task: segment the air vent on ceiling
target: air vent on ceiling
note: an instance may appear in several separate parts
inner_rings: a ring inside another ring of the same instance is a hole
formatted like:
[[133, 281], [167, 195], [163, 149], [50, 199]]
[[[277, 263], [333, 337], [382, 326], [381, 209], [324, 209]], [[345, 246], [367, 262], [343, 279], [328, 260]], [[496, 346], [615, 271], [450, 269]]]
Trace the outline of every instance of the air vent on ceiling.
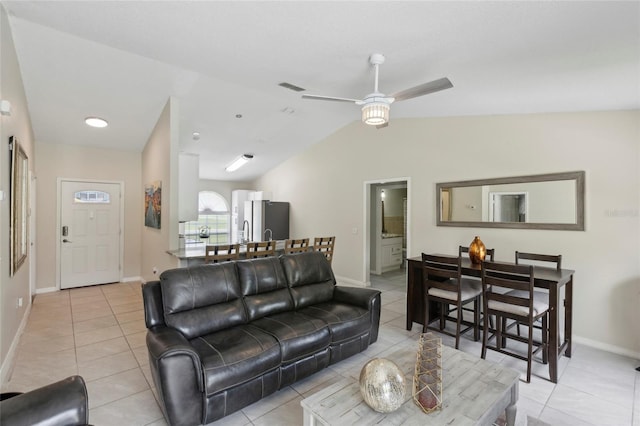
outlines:
[[286, 82], [283, 82], [278, 85], [280, 86], [297, 92], [305, 91], [306, 89], [294, 85]]

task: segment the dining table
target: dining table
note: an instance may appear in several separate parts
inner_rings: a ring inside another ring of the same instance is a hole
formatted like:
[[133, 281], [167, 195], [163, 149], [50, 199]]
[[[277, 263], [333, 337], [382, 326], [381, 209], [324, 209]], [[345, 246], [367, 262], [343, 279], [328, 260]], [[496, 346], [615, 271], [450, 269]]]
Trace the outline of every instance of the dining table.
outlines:
[[[534, 265], [534, 284], [536, 288], [547, 289], [549, 293], [549, 368], [550, 380], [556, 384], [558, 380], [558, 365], [559, 359], [563, 354], [570, 359], [572, 348], [572, 326], [573, 276], [576, 271], [569, 269], [558, 269]], [[410, 331], [414, 322], [424, 324], [423, 266], [421, 257], [407, 258], [407, 310], [406, 327]], [[461, 263], [462, 275], [481, 278], [482, 265], [478, 263], [472, 263], [470, 259], [462, 256]], [[564, 311], [564, 335], [560, 335], [560, 305], [561, 291], [564, 287], [564, 298], [562, 304]], [[434, 303], [430, 308], [430, 322], [438, 317], [439, 305]], [[499, 262], [512, 264], [512, 262]]]

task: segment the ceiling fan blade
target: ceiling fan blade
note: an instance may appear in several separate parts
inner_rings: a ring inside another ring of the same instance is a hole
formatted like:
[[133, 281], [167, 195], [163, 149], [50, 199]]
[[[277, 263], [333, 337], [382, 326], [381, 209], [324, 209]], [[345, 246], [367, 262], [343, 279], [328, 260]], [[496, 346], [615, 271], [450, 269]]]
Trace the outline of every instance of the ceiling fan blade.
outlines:
[[453, 85], [448, 78], [443, 78], [436, 80], [416, 86], [412, 88], [404, 90], [392, 95], [395, 99], [395, 101], [400, 101], [409, 99], [421, 96], [443, 90], [448, 89], [453, 87]]
[[303, 99], [322, 100], [328, 101], [349, 102], [354, 103], [361, 102], [360, 100], [345, 98], [319, 95], [303, 94], [302, 97]]

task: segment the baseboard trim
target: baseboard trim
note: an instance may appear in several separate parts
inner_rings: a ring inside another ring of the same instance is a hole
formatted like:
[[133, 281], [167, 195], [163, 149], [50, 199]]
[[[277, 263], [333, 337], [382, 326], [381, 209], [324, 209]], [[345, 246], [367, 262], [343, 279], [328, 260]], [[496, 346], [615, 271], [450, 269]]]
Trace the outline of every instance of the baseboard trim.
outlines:
[[370, 282], [366, 282], [355, 280], [348, 278], [335, 276], [336, 280], [339, 285], [341, 284], [344, 285], [362, 287], [371, 287], [371, 283]]
[[36, 289], [35, 292], [36, 296], [38, 294], [41, 294], [50, 293], [55, 292], [60, 290], [56, 287], [46, 287], [48, 288], [44, 288]]
[[625, 348], [617, 346], [604, 343], [590, 339], [574, 335], [572, 340], [576, 343], [602, 350], [616, 354], [636, 359], [640, 359], [640, 352], [636, 352], [632, 350]]
[[121, 282], [125, 283], [128, 282], [133, 282], [137, 281], [144, 282], [143, 278], [139, 276], [134, 276], [132, 277], [125, 277], [121, 279]]
[[5, 384], [8, 380], [12, 371], [17, 348], [21, 337], [23, 333], [29, 318], [32, 305], [31, 301], [27, 307], [18, 329], [15, 335], [5, 358], [5, 359], [0, 368], [0, 383]]

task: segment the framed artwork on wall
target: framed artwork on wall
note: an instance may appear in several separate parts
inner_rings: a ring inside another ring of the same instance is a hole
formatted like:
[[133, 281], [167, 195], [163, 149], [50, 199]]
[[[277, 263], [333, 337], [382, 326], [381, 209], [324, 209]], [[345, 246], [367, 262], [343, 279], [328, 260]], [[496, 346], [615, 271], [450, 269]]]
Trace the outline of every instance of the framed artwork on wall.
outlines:
[[161, 229], [161, 208], [162, 188], [162, 184], [160, 180], [145, 185], [145, 204], [144, 208], [145, 220], [145, 226], [157, 229]]
[[10, 167], [10, 232], [11, 236], [10, 259], [10, 275], [13, 276], [26, 260], [28, 251], [28, 157], [14, 136], [10, 136], [9, 142], [11, 162]]

